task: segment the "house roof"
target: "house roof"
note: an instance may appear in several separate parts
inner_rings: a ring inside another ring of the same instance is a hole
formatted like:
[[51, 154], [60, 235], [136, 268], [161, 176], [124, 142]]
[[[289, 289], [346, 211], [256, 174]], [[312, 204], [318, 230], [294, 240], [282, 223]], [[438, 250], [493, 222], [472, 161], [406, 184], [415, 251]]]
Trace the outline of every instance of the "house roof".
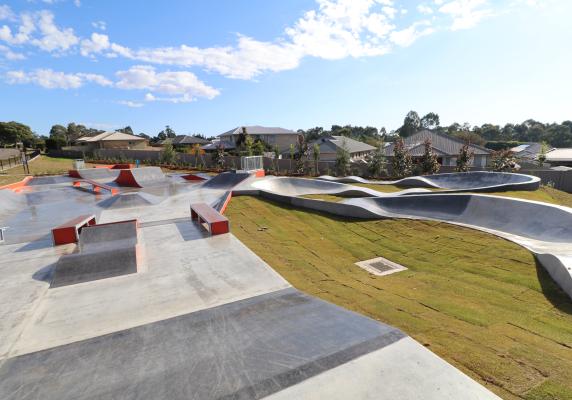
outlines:
[[219, 147], [218, 146], [222, 144], [224, 149], [226, 150], [230, 150], [235, 148], [235, 144], [231, 142], [227, 141], [216, 140], [211, 143], [201, 146], [202, 151], [203, 150], [215, 150]]
[[361, 152], [365, 152], [375, 150], [375, 147], [370, 145], [353, 139], [348, 137], [342, 136], [332, 136], [320, 138], [314, 141], [309, 144], [310, 147], [317, 143], [320, 147], [320, 153], [332, 153], [337, 151], [337, 149], [341, 147], [345, 144], [346, 149], [350, 152], [350, 154]]
[[546, 159], [548, 162], [567, 161], [572, 161], [572, 148], [563, 148], [559, 149], [554, 149], [546, 154]]
[[[536, 143], [532, 142], [530, 143], [524, 143], [518, 146], [514, 147], [510, 149], [517, 157], [525, 159], [536, 159], [542, 150], [542, 143]], [[547, 151], [551, 151], [550, 147]]]
[[114, 131], [109, 132], [104, 132], [92, 137], [86, 136], [80, 137], [75, 141], [82, 142], [89, 142], [110, 141], [143, 141], [147, 139], [141, 137], [120, 132]]
[[[465, 143], [463, 140], [443, 133], [429, 130], [423, 130], [403, 139], [404, 143], [408, 150], [416, 149], [419, 146], [423, 144], [426, 139], [430, 139], [432, 143], [432, 148], [441, 155], [445, 155], [454, 156], [458, 155], [461, 148]], [[492, 153], [492, 151], [476, 144], [469, 144], [469, 149], [477, 155], [488, 155]], [[385, 152], [386, 156], [393, 156], [394, 142], [390, 145], [385, 147]]]
[[295, 131], [278, 127], [265, 127], [256, 125], [254, 126], [242, 126], [234, 128], [217, 136], [223, 136], [227, 136], [238, 135], [242, 133], [242, 127], [246, 128], [247, 133], [253, 135], [270, 135], [293, 134], [298, 134]]
[[199, 137], [187, 135], [177, 135], [176, 137], [172, 138], [168, 138], [159, 142], [161, 144], [171, 143], [175, 145], [198, 144], [207, 144], [211, 143], [211, 142], [205, 139]]

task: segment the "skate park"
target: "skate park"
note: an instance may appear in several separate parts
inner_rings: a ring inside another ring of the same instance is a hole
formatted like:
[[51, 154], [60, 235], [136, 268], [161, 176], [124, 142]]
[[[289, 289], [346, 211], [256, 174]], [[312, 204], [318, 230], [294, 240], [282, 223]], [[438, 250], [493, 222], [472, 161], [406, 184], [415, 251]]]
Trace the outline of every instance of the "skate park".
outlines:
[[[538, 189], [539, 179], [516, 174], [446, 174], [406, 179], [396, 193], [382, 193], [374, 189], [323, 177], [319, 179], [261, 176], [252, 171], [222, 173], [216, 176], [165, 174], [158, 167], [135, 168], [95, 168], [76, 171], [65, 176], [35, 178], [16, 188], [0, 190], [0, 225], [6, 227], [0, 247], [3, 275], [0, 284], [3, 303], [10, 304], [0, 323], [0, 397], [85, 398], [111, 397], [166, 398], [365, 398], [376, 396], [391, 398], [498, 398], [491, 392], [422, 345], [404, 331], [347, 310], [297, 290], [234, 235], [232, 222], [229, 233], [215, 234], [191, 218], [193, 206], [200, 214], [208, 206], [221, 216], [236, 196], [255, 196], [299, 209], [364, 220], [403, 219], [438, 221], [486, 232], [512, 241], [532, 252], [557, 285], [571, 297], [572, 211], [566, 207], [473, 192]], [[321, 193], [345, 198], [337, 203], [304, 197]]]

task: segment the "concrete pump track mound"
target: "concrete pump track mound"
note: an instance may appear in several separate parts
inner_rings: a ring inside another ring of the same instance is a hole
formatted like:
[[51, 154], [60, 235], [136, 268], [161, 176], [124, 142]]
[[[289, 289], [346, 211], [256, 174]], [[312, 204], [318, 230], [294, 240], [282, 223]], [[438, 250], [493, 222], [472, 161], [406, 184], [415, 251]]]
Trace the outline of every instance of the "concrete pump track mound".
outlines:
[[352, 176], [344, 177], [320, 176], [319, 179], [333, 182], [346, 183], [361, 183], [375, 185], [394, 185], [400, 187], [422, 187], [438, 189], [443, 189], [456, 192], [468, 191], [473, 192], [494, 192], [514, 190], [537, 190], [540, 185], [540, 178], [522, 174], [494, 172], [488, 172], [476, 171], [478, 172], [456, 173], [449, 173], [421, 176], [409, 177], [394, 181], [382, 181], [368, 180], [360, 177]]
[[[190, 219], [189, 204], [203, 202], [223, 212], [232, 195], [251, 194], [347, 217], [432, 219], [484, 230], [512, 240], [534, 251], [559, 284], [565, 281], [564, 266], [572, 236], [571, 211], [564, 207], [480, 195], [431, 193], [420, 187], [386, 195], [371, 189], [317, 179], [254, 177], [245, 173], [224, 173], [203, 182], [193, 182], [145, 168], [131, 170], [126, 179], [138, 186], [119, 187], [120, 195], [98, 194], [72, 188], [73, 177], [34, 180], [17, 192], [0, 191], [0, 226], [8, 226], [5, 243], [0, 248], [0, 398], [85, 399], [108, 398], [161, 399], [275, 398], [338, 399], [383, 398], [416, 399], [492, 399], [498, 397], [397, 329], [299, 292], [231, 234], [211, 236]], [[95, 214], [98, 224], [79, 233], [79, 243], [53, 247], [50, 229], [82, 214]], [[311, 193], [360, 197], [332, 203], [300, 197]], [[103, 169], [84, 179], [97, 179], [109, 185], [122, 171]], [[104, 224], [138, 220], [124, 224]]]

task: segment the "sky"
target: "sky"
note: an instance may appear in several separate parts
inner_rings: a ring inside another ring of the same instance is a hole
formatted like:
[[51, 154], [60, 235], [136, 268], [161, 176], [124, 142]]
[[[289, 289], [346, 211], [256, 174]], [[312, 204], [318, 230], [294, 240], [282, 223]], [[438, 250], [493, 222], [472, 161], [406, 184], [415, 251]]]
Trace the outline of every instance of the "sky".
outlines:
[[572, 118], [572, 41], [572, 0], [297, 0], [279, 1], [257, 0], [132, 1], [90, 0], [28, 0], [0, 2], [0, 121], [18, 121], [28, 125], [39, 134], [47, 134], [53, 124], [79, 123], [106, 131], [130, 125], [136, 133], [142, 132], [154, 136], [168, 124], [179, 134], [200, 133], [210, 137], [241, 125], [278, 126], [291, 129], [350, 124], [397, 130], [408, 110], [439, 113], [442, 125], [458, 123], [518, 123], [530, 118], [546, 122], [560, 122]]

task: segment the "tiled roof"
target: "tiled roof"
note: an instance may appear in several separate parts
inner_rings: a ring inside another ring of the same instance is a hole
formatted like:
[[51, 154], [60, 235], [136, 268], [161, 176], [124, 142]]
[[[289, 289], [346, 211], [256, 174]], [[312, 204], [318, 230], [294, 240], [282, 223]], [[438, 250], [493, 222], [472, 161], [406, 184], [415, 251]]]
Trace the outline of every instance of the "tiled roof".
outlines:
[[546, 154], [546, 159], [548, 162], [555, 161], [572, 161], [572, 148], [562, 148], [560, 149], [555, 149], [551, 151]]
[[344, 145], [351, 154], [361, 152], [365, 152], [375, 150], [375, 147], [370, 145], [353, 139], [348, 137], [340, 136], [331, 136], [318, 139], [308, 144], [311, 149], [316, 142], [320, 147], [320, 153], [336, 152], [338, 148]]
[[[432, 147], [443, 155], [447, 155], [454, 156], [458, 155], [461, 148], [465, 143], [463, 140], [443, 133], [427, 130], [423, 130], [403, 139], [405, 146], [410, 150], [422, 145], [426, 139], [430, 139], [432, 143]], [[477, 155], [488, 155], [492, 153], [492, 151], [476, 144], [469, 144], [469, 149]], [[393, 156], [394, 142], [390, 145], [385, 147], [385, 152], [386, 156]]]
[[86, 136], [78, 138], [76, 141], [81, 142], [88, 142], [111, 141], [142, 141], [147, 140], [141, 137], [120, 132], [114, 131], [104, 132], [92, 137], [88, 137]]
[[[278, 127], [249, 126], [244, 126], [248, 134], [255, 135], [268, 135], [291, 134], [296, 134], [297, 132], [290, 130]], [[242, 131], [242, 126], [232, 129], [217, 136], [224, 136], [239, 135]]]

